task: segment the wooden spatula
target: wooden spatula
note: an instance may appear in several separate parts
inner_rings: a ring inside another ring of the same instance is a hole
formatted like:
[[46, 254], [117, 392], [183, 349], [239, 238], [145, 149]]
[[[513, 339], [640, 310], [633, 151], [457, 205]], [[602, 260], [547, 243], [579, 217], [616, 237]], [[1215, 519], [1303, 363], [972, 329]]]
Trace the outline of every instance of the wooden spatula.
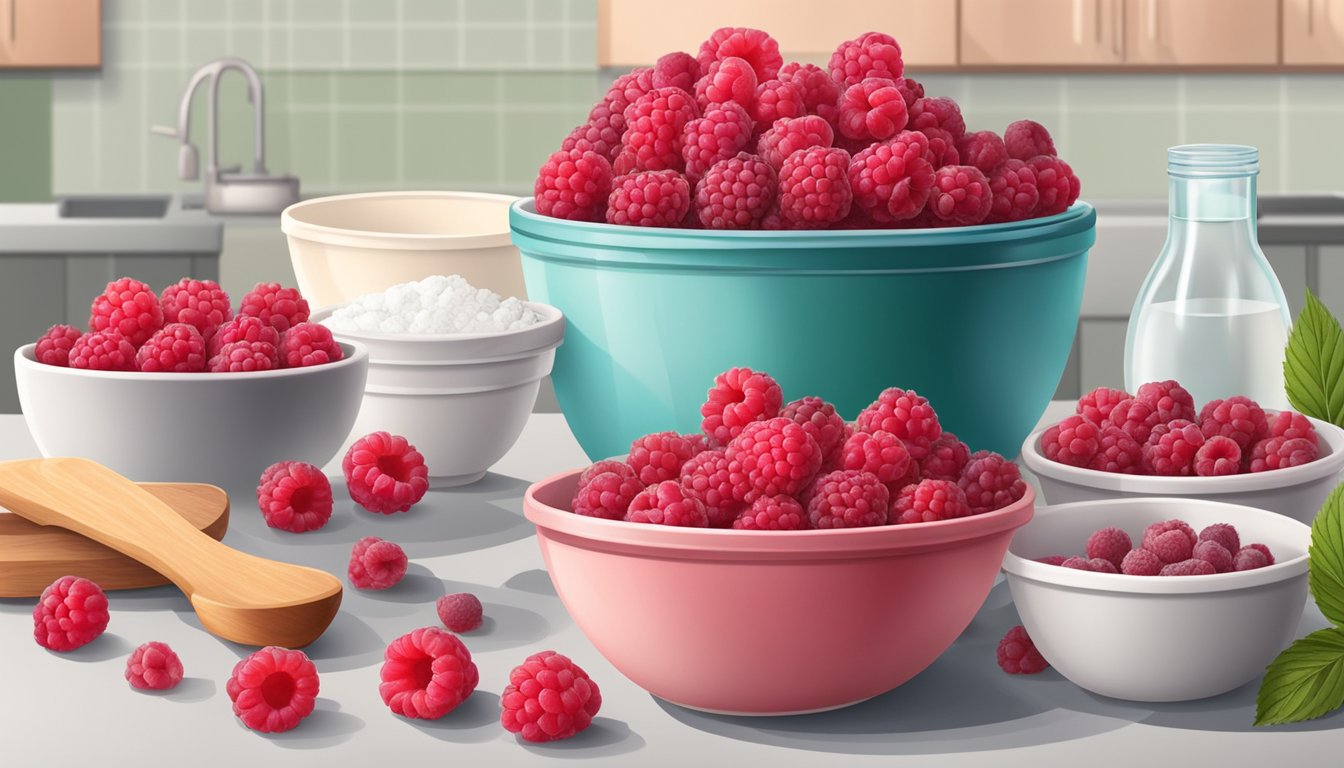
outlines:
[[[0, 511], [0, 597], [37, 597], [49, 584], [65, 575], [77, 575], [90, 579], [106, 590], [132, 589], [157, 586], [169, 583], [167, 579], [148, 566], [94, 541], [64, 529], [41, 526], [6, 511]], [[228, 527], [229, 503], [227, 494], [217, 486], [195, 483], [139, 483], [141, 488], [158, 498], [194, 527], [217, 540], [222, 539]]]
[[230, 548], [193, 527], [160, 500], [108, 468], [85, 458], [58, 458], [0, 462], [0, 506], [37, 524], [66, 528], [123, 553], [163, 574], [185, 593], [206, 630], [226, 640], [254, 646], [275, 645], [293, 648], [308, 645], [323, 633], [339, 609], [342, 591], [341, 581], [324, 571], [260, 558]]

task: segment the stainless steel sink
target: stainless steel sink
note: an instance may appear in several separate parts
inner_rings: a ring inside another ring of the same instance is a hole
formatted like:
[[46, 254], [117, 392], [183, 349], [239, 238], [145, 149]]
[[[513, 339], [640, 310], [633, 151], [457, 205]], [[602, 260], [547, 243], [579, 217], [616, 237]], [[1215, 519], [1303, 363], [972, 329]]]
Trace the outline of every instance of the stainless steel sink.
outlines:
[[147, 195], [128, 195], [124, 196], [76, 196], [61, 198], [58, 207], [58, 216], [62, 218], [164, 218], [171, 200], [171, 196]]

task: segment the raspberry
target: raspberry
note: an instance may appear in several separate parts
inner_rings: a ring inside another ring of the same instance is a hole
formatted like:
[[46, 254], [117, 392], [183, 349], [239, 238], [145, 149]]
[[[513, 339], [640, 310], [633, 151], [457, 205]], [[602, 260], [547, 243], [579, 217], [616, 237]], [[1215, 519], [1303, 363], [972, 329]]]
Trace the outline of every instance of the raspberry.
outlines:
[[184, 323], [192, 325], [207, 339], [223, 323], [231, 319], [233, 314], [229, 296], [215, 281], [184, 278], [178, 282], [165, 288], [160, 295], [165, 324]]
[[1216, 573], [1215, 565], [1207, 561], [1194, 558], [1190, 558], [1179, 562], [1169, 563], [1163, 566], [1158, 575], [1163, 576], [1180, 576], [1211, 575]]
[[628, 522], [657, 524], [686, 527], [709, 527], [708, 514], [704, 504], [689, 490], [674, 480], [667, 480], [648, 487], [635, 496], [628, 508], [624, 518]]
[[703, 111], [716, 104], [734, 102], [749, 110], [752, 106], [759, 79], [749, 62], [737, 57], [730, 57], [714, 62], [704, 69], [702, 77], [696, 82], [694, 93], [696, 105]]
[[690, 189], [685, 177], [673, 170], [635, 172], [615, 179], [608, 202], [606, 220], [611, 224], [650, 227], [678, 227], [690, 209]]
[[988, 451], [978, 451], [970, 456], [957, 482], [965, 495], [972, 514], [980, 514], [1003, 508], [1021, 499], [1026, 493], [1026, 483], [1021, 477], [1019, 467], [999, 454]]
[[74, 650], [92, 641], [104, 632], [109, 622], [108, 603], [105, 593], [96, 583], [82, 577], [64, 576], [44, 589], [32, 613], [34, 624], [34, 638], [39, 645], [50, 650], [61, 652]]
[[1098, 387], [1079, 398], [1076, 409], [1076, 413], [1082, 416], [1090, 422], [1100, 427], [1106, 426], [1111, 412], [1118, 403], [1133, 398], [1123, 390], [1106, 387]]
[[610, 160], [614, 158], [620, 147], [621, 133], [612, 126], [610, 116], [603, 117], [599, 110], [607, 110], [605, 104], [600, 102], [594, 109], [597, 117], [590, 115], [590, 121], [574, 128], [561, 144], [561, 151], [570, 152], [574, 150], [594, 152]]
[[82, 336], [82, 332], [70, 325], [58, 324], [50, 327], [47, 332], [37, 340], [35, 345], [34, 356], [37, 361], [44, 364], [65, 367], [69, 365], [70, 352], [78, 339]]
[[1179, 520], [1171, 520], [1150, 525], [1145, 529], [1141, 542], [1141, 547], [1155, 553], [1164, 563], [1168, 564], [1190, 559], [1198, 537], [1190, 526]]
[[883, 390], [875, 401], [858, 414], [856, 426], [858, 431], [872, 433], [880, 430], [890, 432], [902, 440], [913, 459], [917, 462], [923, 460], [928, 454], [931, 443], [941, 435], [942, 429], [934, 410], [926, 398], [919, 395], [913, 390], [905, 390], [893, 387]]
[[742, 152], [735, 157], [714, 163], [696, 186], [695, 207], [697, 219], [706, 229], [751, 229], [764, 228], [764, 221], [774, 208], [778, 183], [775, 170], [758, 156]]
[[1139, 386], [1135, 399], [1147, 404], [1156, 412], [1158, 423], [1166, 423], [1179, 419], [1193, 421], [1197, 419], [1194, 401], [1190, 393], [1173, 380], [1149, 382]]
[[284, 288], [278, 283], [258, 283], [251, 291], [244, 295], [238, 311], [239, 315], [256, 317], [269, 324], [282, 334], [294, 326], [308, 320], [310, 312], [308, 303], [296, 288]]
[[1046, 128], [1039, 123], [1029, 120], [1020, 120], [1009, 124], [1004, 133], [1003, 139], [1006, 150], [1010, 158], [1026, 161], [1038, 156], [1056, 156], [1056, 150], [1051, 137]]
[[905, 131], [898, 134], [890, 141], [868, 147], [853, 156], [849, 169], [849, 178], [856, 206], [874, 222], [883, 223], [911, 219], [923, 210], [933, 189], [934, 181], [934, 169], [925, 157], [927, 141], [921, 133]]
[[1042, 453], [1047, 459], [1076, 467], [1087, 467], [1100, 449], [1101, 431], [1096, 425], [1078, 415], [1072, 415], [1046, 430], [1042, 437]]
[[456, 633], [465, 633], [479, 628], [483, 622], [483, 607], [479, 599], [471, 593], [456, 593], [440, 596], [436, 602], [436, 611], [440, 619], [446, 628]]
[[1243, 571], [1266, 567], [1274, 563], [1273, 557], [1268, 554], [1268, 549], [1261, 543], [1244, 547], [1237, 551], [1233, 558], [1233, 571]]
[[807, 528], [810, 521], [807, 513], [803, 506], [791, 496], [783, 495], [760, 496], [733, 521], [731, 528], [743, 530], [798, 530]]
[[1234, 526], [1223, 523], [1209, 525], [1198, 533], [1197, 542], [1211, 541], [1220, 544], [1228, 553], [1235, 553], [1241, 548], [1239, 536]]
[[652, 85], [654, 89], [673, 87], [689, 92], [693, 91], [694, 85], [700, 76], [700, 66], [696, 59], [686, 52], [676, 51], [661, 56], [654, 65], [652, 71]]
[[266, 322], [256, 317], [241, 315], [222, 324], [208, 340], [207, 347], [210, 357], [216, 356], [224, 345], [240, 341], [265, 342], [278, 350], [281, 337], [280, 332]]
[[820, 529], [878, 526], [888, 524], [890, 495], [887, 487], [873, 474], [854, 470], [839, 470], [818, 477], [807, 505], [810, 527]]
[[1040, 155], [1026, 161], [1035, 174], [1039, 196], [1039, 202], [1034, 216], [1049, 216], [1064, 212], [1078, 199], [1080, 192], [1080, 181], [1068, 164], [1059, 158], [1047, 155]]
[[833, 405], [818, 397], [809, 396], [787, 403], [780, 412], [780, 416], [791, 419], [816, 440], [825, 460], [833, 457], [838, 457], [848, 438], [848, 428], [842, 417], [837, 413]]
[[1232, 438], [1243, 451], [1250, 449], [1253, 444], [1269, 436], [1269, 427], [1267, 417], [1259, 405], [1249, 398], [1242, 396], [1235, 396], [1222, 400], [1214, 400], [1205, 404], [1199, 415], [1199, 423], [1204, 436], [1208, 438], [1218, 435]]
[[970, 458], [969, 447], [957, 438], [955, 434], [946, 431], [930, 444], [928, 453], [920, 463], [920, 475], [925, 478], [957, 481], [961, 476], [964, 469]]
[[852, 435], [841, 448], [840, 469], [861, 471], [873, 474], [894, 493], [901, 488], [893, 485], [903, 479], [909, 471], [912, 460], [902, 441], [892, 433], [880, 431], [872, 433], [859, 432]]
[[979, 131], [966, 134], [956, 140], [956, 144], [961, 162], [978, 168], [988, 176], [1005, 163], [1009, 158], [1002, 138], [992, 131]]
[[581, 472], [577, 481], [577, 488], [581, 488], [598, 475], [609, 472], [617, 474], [623, 478], [635, 479], [636, 475], [633, 469], [623, 461], [612, 459], [597, 461]]
[[113, 330], [83, 333], [74, 343], [69, 352], [68, 361], [69, 367], [81, 369], [111, 371], [136, 371], [136, 348], [124, 336]]
[[740, 487], [735, 491], [730, 464], [723, 449], [701, 452], [682, 465], [679, 481], [685, 490], [704, 505], [710, 528], [728, 528], [745, 506], [740, 499], [745, 498], [748, 489], [743, 478], [739, 483]]
[[1154, 475], [1171, 476], [1188, 476], [1193, 474], [1195, 458], [1199, 449], [1204, 443], [1204, 437], [1199, 427], [1183, 420], [1176, 420], [1164, 426], [1159, 425], [1153, 429], [1149, 440], [1145, 443], [1143, 451], [1145, 465]]
[[831, 77], [845, 89], [871, 78], [895, 80], [904, 72], [901, 48], [896, 40], [890, 36], [879, 32], [867, 32], [852, 40], [842, 42], [833, 53], [828, 64]]
[[329, 521], [333, 510], [333, 498], [330, 482], [321, 469], [311, 464], [295, 461], [281, 461], [268, 466], [262, 474], [256, 492], [257, 504], [269, 527], [297, 533], [320, 529]]
[[274, 345], [263, 341], [238, 341], [225, 344], [208, 362], [208, 370], [213, 373], [247, 372], [271, 370], [278, 367], [279, 354]]
[[1033, 216], [1039, 202], [1039, 190], [1036, 183], [1035, 172], [1031, 166], [1020, 160], [1009, 159], [987, 176], [993, 197], [990, 212], [986, 220], [989, 224], [1024, 220]]
[[283, 368], [298, 368], [325, 364], [343, 359], [344, 353], [340, 345], [336, 342], [330, 329], [318, 323], [301, 322], [294, 325], [282, 334], [278, 352]]
[[697, 57], [701, 71], [708, 71], [713, 63], [723, 61], [731, 57], [740, 58], [748, 63], [759, 81], [769, 80], [776, 76], [783, 62], [777, 41], [764, 31], [758, 29], [725, 27], [716, 30], [701, 44]]
[[842, 149], [814, 147], [796, 151], [782, 162], [779, 174], [779, 209], [784, 221], [821, 227], [841, 221], [848, 215], [853, 200], [848, 175], [850, 155]]
[[1273, 437], [1256, 442], [1252, 447], [1249, 455], [1248, 472], [1260, 472], [1288, 468], [1312, 462], [1319, 458], [1319, 446], [1305, 438], [1295, 438]]
[[771, 79], [759, 83], [755, 91], [750, 111], [758, 134], [781, 119], [802, 117], [807, 114], [802, 89], [796, 84], [776, 79]]
[[647, 486], [670, 480], [675, 480], [679, 475], [682, 467], [695, 453], [695, 446], [683, 436], [673, 431], [667, 431], [643, 436], [633, 441], [626, 461], [634, 471], [639, 482]]
[[1195, 474], [1199, 476], [1219, 476], [1236, 474], [1240, 471], [1242, 451], [1230, 437], [1214, 436], [1207, 439], [1196, 453], [1194, 464]]
[[714, 105], [705, 110], [703, 116], [687, 122], [684, 131], [682, 151], [687, 177], [693, 180], [701, 178], [715, 163], [735, 157], [750, 145], [755, 125], [745, 109], [734, 101]]
[[1098, 558], [1085, 558], [1076, 556], [1068, 558], [1061, 563], [1061, 567], [1100, 573], [1117, 573], [1119, 572], [1115, 565], [1109, 560]]
[[184, 323], [171, 323], [156, 331], [136, 352], [135, 361], [139, 370], [147, 372], [165, 372], [180, 373], [201, 372], [207, 369], [206, 342], [195, 326]]
[[1019, 625], [1009, 630], [999, 642], [996, 651], [996, 659], [1000, 669], [1009, 674], [1038, 674], [1050, 666], [1037, 649], [1023, 626]]
[[1153, 427], [1160, 423], [1159, 416], [1151, 404], [1131, 397], [1114, 405], [1108, 417], [1110, 423], [1126, 432], [1138, 443], [1145, 444], [1149, 439]]
[[958, 105], [953, 99], [945, 97], [924, 97], [916, 100], [909, 106], [909, 123], [912, 130], [923, 131], [930, 128], [939, 129], [947, 132], [954, 143], [966, 133], [966, 125]]
[[556, 218], [580, 221], [597, 221], [602, 220], [613, 177], [612, 165], [605, 156], [591, 150], [584, 150], [576, 146], [569, 150], [560, 150], [551, 154], [539, 170], [534, 189], [536, 211], [540, 214]]
[[304, 652], [272, 646], [267, 646], [241, 659], [234, 667], [226, 686], [226, 692], [232, 702], [233, 712], [249, 729], [265, 733], [275, 733], [291, 730], [313, 712], [320, 685], [317, 669]]
[[1233, 555], [1224, 547], [1215, 541], [1201, 540], [1195, 546], [1192, 554], [1193, 558], [1206, 561], [1213, 565], [1216, 572], [1221, 573], [1231, 571], [1234, 565]]
[[97, 332], [109, 330], [117, 332], [137, 348], [164, 324], [164, 312], [158, 296], [148, 284], [128, 277], [123, 277], [108, 283], [103, 293], [99, 294], [92, 303], [89, 327], [91, 331]]
[[624, 149], [633, 153], [636, 168], [640, 170], [684, 170], [685, 165], [682, 154], [685, 126], [700, 113], [692, 96], [679, 88], [663, 88], [651, 91], [632, 103], [625, 111], [626, 128], [622, 138]]
[[1035, 559], [1036, 561], [1047, 565], [1060, 566], [1070, 558], [1062, 555], [1051, 555]]
[[1101, 430], [1097, 452], [1087, 466], [1091, 469], [1110, 473], [1133, 474], [1142, 474], [1144, 469], [1143, 458], [1143, 446], [1128, 433], [1112, 424], [1106, 424]]
[[600, 126], [605, 124], [615, 131], [617, 143], [611, 152], [615, 154], [619, 149], [619, 139], [625, 128], [624, 112], [629, 105], [645, 94], [653, 90], [653, 68], [644, 67], [633, 69], [628, 73], [616, 78], [603, 97], [589, 114], [589, 122]]
[[601, 697], [599, 688], [580, 667], [564, 655], [548, 650], [530, 656], [510, 672], [509, 681], [501, 696], [501, 723], [507, 731], [518, 734], [526, 741], [537, 743], [553, 741], [571, 737], [587, 728], [600, 708]]
[[869, 78], [846, 89], [839, 100], [837, 124], [839, 133], [848, 139], [867, 142], [884, 140], [892, 137], [905, 128], [909, 120], [908, 110], [903, 95], [889, 79]]
[[915, 131], [925, 136], [927, 144], [926, 157], [935, 169], [950, 165], [960, 165], [960, 157], [955, 145], [955, 137], [949, 131], [934, 127], [926, 127]]
[[1132, 550], [1124, 556], [1121, 565], [1121, 573], [1127, 575], [1150, 576], [1158, 576], [1165, 564], [1157, 555], [1147, 549], [1140, 548]]
[[174, 688], [183, 679], [184, 673], [183, 666], [178, 656], [166, 643], [151, 641], [142, 644], [135, 649], [127, 660], [125, 677], [133, 688], [140, 690], [168, 690]]
[[904, 524], [937, 521], [969, 516], [972, 512], [964, 492], [955, 482], [949, 480], [923, 479], [919, 483], [901, 488], [892, 505], [892, 518], [894, 523]]
[[832, 147], [835, 136], [831, 124], [815, 114], [791, 118], [782, 118], [774, 122], [761, 134], [757, 147], [759, 155], [775, 169], [779, 169], [786, 158], [798, 150], [813, 147]]
[[1125, 557], [1133, 547], [1132, 539], [1124, 530], [1114, 527], [1108, 527], [1097, 530], [1091, 534], [1086, 543], [1085, 550], [1088, 558], [1094, 559], [1099, 558], [1110, 562], [1118, 569], [1122, 567]]
[[777, 382], [768, 374], [754, 371], [745, 367], [736, 367], [718, 374], [707, 394], [707, 400], [700, 408], [703, 432], [717, 442], [725, 445], [740, 434], [747, 425], [753, 422], [774, 418], [779, 415], [782, 402], [782, 390]]
[[934, 216], [951, 226], [967, 226], [983, 222], [989, 214], [993, 199], [988, 179], [983, 172], [973, 166], [965, 165], [951, 165], [938, 168], [934, 176], [934, 187], [927, 205]]
[[791, 82], [798, 86], [802, 93], [803, 103], [807, 114], [819, 116], [833, 126], [838, 117], [838, 103], [842, 89], [826, 71], [815, 65], [793, 62], [783, 65], [777, 77], [784, 82]]
[[380, 431], [364, 436], [351, 445], [341, 464], [349, 493], [355, 502], [368, 511], [386, 514], [406, 511], [422, 499], [428, 489], [428, 471], [423, 456], [403, 437]]
[[644, 488], [628, 465], [621, 464], [627, 474], [622, 474], [615, 472], [604, 472], [591, 476], [585, 481], [580, 481], [570, 507], [575, 514], [608, 519], [623, 519], [631, 501]]
[[1315, 428], [1307, 417], [1299, 413], [1288, 411], [1281, 411], [1268, 419], [1269, 427], [1269, 437], [1281, 437], [1289, 439], [1299, 438], [1306, 439], [1314, 445], [1318, 443], [1318, 438]]
[[713, 449], [717, 447], [717, 443], [711, 445], [711, 441], [709, 437], [700, 432], [693, 432], [680, 435], [685, 439], [692, 444], [692, 457]]
[[734, 492], [741, 492], [743, 478], [746, 484], [740, 500], [750, 504], [759, 495], [798, 494], [817, 476], [823, 457], [818, 444], [807, 431], [790, 419], [780, 417], [750, 424], [726, 446], [726, 458], [730, 463]]
[[347, 571], [351, 584], [356, 588], [370, 590], [383, 590], [395, 586], [404, 578], [408, 564], [408, 559], [403, 549], [395, 543], [373, 536], [367, 536], [357, 540], [352, 549]]
[[470, 696], [479, 682], [479, 673], [469, 651], [460, 639], [450, 632], [432, 626], [416, 629], [393, 640], [384, 652], [384, 662], [380, 670], [379, 695], [393, 713], [407, 718], [433, 720], [440, 718], [452, 711]]

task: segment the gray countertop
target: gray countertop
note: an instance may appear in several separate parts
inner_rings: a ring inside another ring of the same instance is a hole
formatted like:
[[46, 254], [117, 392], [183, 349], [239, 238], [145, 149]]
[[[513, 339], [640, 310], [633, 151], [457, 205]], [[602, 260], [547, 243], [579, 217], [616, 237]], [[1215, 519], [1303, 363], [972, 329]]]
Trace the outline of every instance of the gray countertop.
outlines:
[[[1344, 244], [1344, 193], [1321, 193], [1306, 195], [1261, 194], [1258, 199], [1257, 236], [1263, 246]], [[1141, 220], [1155, 218], [1165, 222], [1168, 216], [1167, 200], [1160, 199], [1106, 199], [1091, 201], [1096, 208], [1100, 217], [1136, 217]]]
[[60, 202], [40, 203], [0, 204], [0, 254], [71, 253], [89, 252], [96, 253], [145, 254], [218, 253], [222, 248], [223, 226], [219, 218], [207, 214], [204, 210], [183, 208], [180, 197], [173, 197], [164, 216], [156, 218], [64, 218], [59, 215]]

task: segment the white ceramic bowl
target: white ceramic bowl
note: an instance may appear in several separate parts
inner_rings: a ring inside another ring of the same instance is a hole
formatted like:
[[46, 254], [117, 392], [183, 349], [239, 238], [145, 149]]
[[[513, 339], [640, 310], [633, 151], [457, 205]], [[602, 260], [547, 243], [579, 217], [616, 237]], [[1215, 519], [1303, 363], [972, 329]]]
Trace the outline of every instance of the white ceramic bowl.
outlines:
[[[549, 374], [566, 327], [563, 313], [549, 305], [527, 302], [527, 306], [543, 318], [541, 323], [518, 331], [472, 334], [397, 335], [332, 330], [339, 342], [359, 342], [369, 348], [369, 373], [359, 414], [346, 445], [371, 431], [386, 431], [406, 437], [426, 457], [431, 488], [448, 488], [477, 481], [513, 446], [530, 416], [543, 378]], [[335, 306], [314, 312], [311, 320], [320, 322], [331, 316]]]
[[[1283, 515], [1249, 507], [1184, 498], [1141, 498], [1067, 504], [1037, 509], [1034, 519], [1016, 533], [1002, 565], [1020, 618], [1041, 653], [1060, 674], [1081, 687], [1104, 696], [1144, 702], [1184, 701], [1219, 695], [1254, 680], [1295, 636], [1308, 593], [1307, 554], [1311, 528]], [[1250, 571], [1187, 577], [1150, 577], [1095, 573], [1035, 562], [1036, 558], [1058, 554], [1080, 554], [1090, 533], [1107, 525], [1121, 527], [1137, 541], [1148, 524], [1175, 518], [1182, 519], [1197, 530], [1220, 521], [1236, 526], [1243, 543], [1265, 543], [1277, 559], [1274, 565]]]
[[1038, 479], [1042, 496], [1050, 505], [1106, 499], [1160, 496], [1198, 498], [1271, 510], [1309, 524], [1330, 492], [1344, 475], [1344, 431], [1333, 424], [1310, 418], [1317, 431], [1321, 454], [1316, 461], [1296, 467], [1265, 472], [1218, 477], [1177, 477], [1125, 475], [1075, 467], [1047, 459], [1040, 451], [1040, 441], [1045, 429], [1034, 432], [1023, 442], [1020, 459]]
[[339, 305], [367, 293], [438, 274], [460, 274], [472, 284], [508, 296], [527, 297], [518, 252], [511, 242], [507, 212], [515, 197], [494, 194], [448, 191], [364, 193], [317, 198], [296, 203], [281, 212], [281, 229], [285, 233], [299, 289], [314, 307]]
[[45, 365], [34, 360], [32, 343], [17, 349], [14, 359], [18, 397], [29, 429], [43, 457], [81, 456], [98, 462], [134, 480], [207, 482], [236, 493], [256, 486], [262, 470], [277, 460], [298, 460], [322, 466], [334, 456], [355, 420], [368, 369], [368, 351], [358, 343], [343, 343], [344, 359], [320, 366], [245, 373], [156, 373], [93, 371]]

